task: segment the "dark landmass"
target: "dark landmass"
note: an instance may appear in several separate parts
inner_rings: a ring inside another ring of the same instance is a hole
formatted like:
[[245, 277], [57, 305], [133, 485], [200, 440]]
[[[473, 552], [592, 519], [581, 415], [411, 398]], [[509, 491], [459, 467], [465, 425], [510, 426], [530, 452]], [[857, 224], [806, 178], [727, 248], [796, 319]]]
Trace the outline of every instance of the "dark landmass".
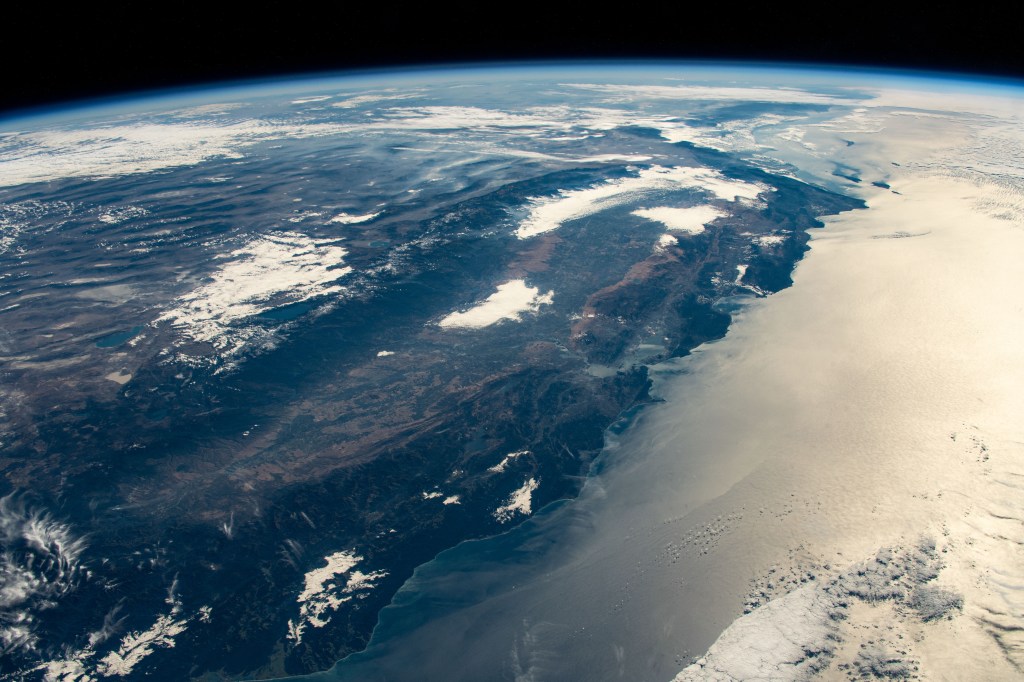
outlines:
[[[90, 553], [104, 561], [43, 623], [61, 641], [72, 641], [118, 607], [110, 586], [130, 584], [135, 598], [119, 631], [142, 629], [166, 608], [169, 589], [190, 613], [209, 606], [210, 623], [193, 619], [169, 656], [160, 650], [134, 671], [173, 679], [265, 677], [323, 669], [366, 645], [380, 612], [417, 566], [462, 541], [499, 533], [524, 517], [500, 518], [495, 510], [529, 479], [537, 482], [531, 510], [577, 495], [611, 423], [650, 398], [646, 366], [725, 335], [731, 318], [715, 304], [734, 295], [763, 295], [785, 288], [820, 216], [857, 208], [862, 203], [786, 178], [769, 175], [722, 154], [685, 145], [668, 146], [644, 130], [635, 130], [632, 144], [670, 147], [674, 163], [705, 163], [731, 177], [774, 186], [757, 202], [728, 204], [729, 215], [674, 246], [654, 249], [663, 227], [615, 208], [529, 240], [515, 239], [511, 217], [532, 197], [589, 185], [628, 171], [595, 166], [496, 181], [489, 167], [481, 169], [479, 181], [409, 202], [398, 211], [352, 229], [346, 263], [375, 278], [352, 282], [343, 305], [286, 307], [266, 316], [266, 325], [296, 322], [282, 341], [223, 375], [217, 365], [182, 365], [159, 356], [169, 331], [136, 325], [102, 328], [102, 309], [83, 304], [72, 315], [93, 320], [88, 343], [110, 355], [83, 361], [69, 332], [65, 343], [49, 320], [22, 318], [25, 333], [40, 333], [41, 356], [31, 359], [40, 381], [28, 389], [17, 358], [5, 357], [4, 376], [21, 390], [6, 408], [5, 450], [0, 460], [7, 492], [26, 488], [89, 532]], [[223, 196], [214, 186], [197, 188], [198, 197], [161, 211], [166, 223], [205, 205], [210, 214], [167, 237], [184, 262], [212, 238], [228, 239], [219, 211], [259, 224], [292, 181], [268, 160], [262, 170], [279, 184]], [[304, 576], [339, 550], [358, 554], [362, 571], [386, 571], [373, 588], [334, 611], [323, 627], [308, 628], [297, 645], [284, 638], [297, 614]], [[479, 330], [442, 329], [435, 323], [446, 314], [487, 297], [499, 284], [518, 277], [556, 296], [538, 315]], [[168, 185], [194, 182], [191, 170], [111, 182], [111, 192], [155, 197]], [[36, 257], [70, 269], [82, 256], [55, 236]], [[93, 229], [80, 218], [47, 214], [51, 230]], [[91, 380], [70, 381], [62, 363], [95, 364]], [[28, 262], [11, 269], [27, 296], [35, 274]], [[61, 193], [73, 200], [95, 188], [68, 180]], [[103, 371], [122, 367], [132, 375], [126, 383], [102, 379]], [[12, 656], [0, 662], [0, 673], [14, 673], [23, 662]], [[128, 232], [127, 241], [139, 248], [154, 237]], [[126, 270], [121, 284], [140, 287]], [[58, 617], [67, 612], [81, 614], [75, 622]], [[179, 271], [166, 265], [168, 282]], [[513, 452], [523, 453], [495, 470]]]

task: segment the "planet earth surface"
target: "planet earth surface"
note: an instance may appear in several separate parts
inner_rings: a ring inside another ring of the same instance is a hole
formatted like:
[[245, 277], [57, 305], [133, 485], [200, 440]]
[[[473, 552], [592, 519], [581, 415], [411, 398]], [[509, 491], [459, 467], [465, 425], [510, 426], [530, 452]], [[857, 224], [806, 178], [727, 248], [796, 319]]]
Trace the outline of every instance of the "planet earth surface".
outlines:
[[681, 64], [580, 64], [423, 70], [230, 85], [61, 108], [0, 122], [0, 679], [388, 680], [1011, 679], [1024, 675], [1024, 121], [1024, 92], [1014, 83], [913, 74]]

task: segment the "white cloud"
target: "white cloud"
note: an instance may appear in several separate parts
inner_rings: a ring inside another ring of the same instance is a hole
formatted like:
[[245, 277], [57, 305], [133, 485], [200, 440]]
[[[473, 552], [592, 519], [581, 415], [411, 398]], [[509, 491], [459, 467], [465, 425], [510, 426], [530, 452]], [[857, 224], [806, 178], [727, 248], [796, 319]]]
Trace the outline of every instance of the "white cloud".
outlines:
[[396, 94], [372, 94], [360, 95], [347, 98], [331, 104], [331, 106], [338, 108], [347, 109], [380, 102], [408, 99], [418, 96], [414, 94]]
[[850, 103], [851, 99], [793, 88], [739, 87], [696, 85], [644, 85], [567, 83], [566, 86], [605, 94], [614, 101], [632, 101], [646, 99], [655, 99], [713, 101], [749, 101], [781, 103], [832, 104]]
[[677, 237], [668, 233], [660, 235], [658, 243], [655, 248], [657, 250], [663, 250], [668, 247], [678, 245], [679, 241]]
[[60, 599], [76, 589], [84, 574], [80, 557], [86, 546], [85, 540], [74, 533], [69, 525], [59, 522], [47, 512], [29, 507], [17, 496], [11, 494], [0, 498], [0, 654], [31, 650], [36, 647], [39, 636], [36, 631], [37, 618], [40, 612], [54, 607]]
[[663, 224], [670, 230], [694, 235], [702, 233], [706, 224], [728, 214], [711, 206], [696, 206], [686, 208], [664, 207], [658, 207], [634, 210], [632, 214]]
[[367, 222], [375, 218], [380, 215], [380, 212], [365, 214], [350, 214], [342, 212], [331, 218], [328, 222], [332, 223], [347, 224], [357, 224]]
[[775, 246], [783, 243], [786, 238], [784, 235], [773, 234], [771, 235], [762, 235], [755, 238], [755, 242], [762, 246]]
[[468, 106], [425, 106], [421, 107], [395, 107], [386, 111], [383, 118], [375, 121], [370, 127], [385, 129], [438, 130], [468, 129], [472, 130], [517, 128], [524, 129], [569, 129], [572, 125], [570, 111], [564, 107], [532, 107], [514, 111]]
[[714, 169], [699, 167], [667, 167], [656, 166], [641, 170], [636, 176], [608, 180], [587, 188], [575, 190], [561, 190], [557, 196], [532, 198], [529, 215], [521, 222], [516, 231], [517, 237], [524, 239], [556, 229], [566, 222], [577, 219], [633, 201], [653, 192], [690, 188], [703, 189], [717, 198], [730, 201], [742, 198], [753, 199], [770, 188], [766, 186], [727, 178]]
[[518, 279], [499, 285], [496, 292], [482, 302], [463, 312], [453, 312], [437, 323], [443, 328], [483, 328], [504, 320], [520, 320], [525, 313], [536, 313], [541, 305], [551, 304], [553, 300], [553, 291], [541, 294], [539, 288], [527, 286], [524, 280]]
[[146, 209], [141, 207], [128, 205], [126, 206], [112, 207], [98, 217], [99, 220], [104, 223], [114, 225], [119, 224], [127, 220], [146, 216], [150, 212]]
[[303, 104], [312, 103], [322, 102], [331, 99], [331, 95], [317, 95], [315, 96], [311, 96], [299, 98], [291, 101], [291, 104], [299, 105]]
[[868, 629], [861, 611], [850, 608], [852, 603], [876, 604], [884, 599], [910, 606], [913, 590], [934, 578], [943, 567], [938, 553], [925, 541], [917, 548], [886, 548], [879, 550], [875, 558], [855, 564], [834, 578], [809, 582], [735, 620], [719, 637], [705, 655], [679, 673], [673, 682], [694, 682], [706, 680], [787, 680], [810, 679], [826, 667], [844, 639], [869, 639], [878, 635], [860, 635], [840, 630], [844, 622], [858, 623], [860, 630]]
[[225, 256], [225, 262], [208, 277], [209, 281], [177, 299], [174, 307], [158, 317], [156, 323], [168, 323], [193, 341], [208, 342], [219, 350], [234, 353], [241, 349], [250, 338], [261, 330], [238, 328], [237, 323], [260, 313], [282, 305], [297, 303], [344, 290], [336, 281], [351, 271], [351, 267], [341, 267], [347, 250], [331, 242], [319, 241], [298, 233], [288, 232], [261, 236]]
[[351, 126], [321, 123], [317, 124], [288, 123], [263, 120], [238, 120], [232, 121], [199, 120], [166, 123], [144, 122], [60, 130], [54, 129], [14, 133], [0, 138], [0, 186], [11, 186], [25, 183], [50, 181], [65, 178], [100, 178], [145, 173], [181, 166], [194, 165], [213, 158], [242, 158], [241, 149], [266, 140], [323, 136], [351, 130]]
[[89, 672], [81, 660], [73, 659], [63, 659], [65, 660], [49, 661], [36, 670], [42, 671], [45, 682], [95, 682], [96, 678]]

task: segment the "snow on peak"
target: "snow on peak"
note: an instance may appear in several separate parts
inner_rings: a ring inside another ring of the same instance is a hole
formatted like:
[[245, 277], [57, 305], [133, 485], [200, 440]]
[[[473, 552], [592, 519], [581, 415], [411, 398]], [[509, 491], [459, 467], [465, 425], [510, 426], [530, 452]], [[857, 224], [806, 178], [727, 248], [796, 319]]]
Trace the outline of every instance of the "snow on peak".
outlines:
[[499, 473], [504, 471], [511, 461], [521, 456], [530, 454], [530, 450], [523, 450], [509, 453], [497, 464], [487, 469], [487, 471], [494, 473]]
[[156, 647], [171, 648], [175, 646], [175, 637], [185, 631], [187, 624], [187, 619], [175, 619], [173, 613], [160, 615], [148, 630], [131, 632], [123, 638], [118, 649], [110, 652], [101, 659], [97, 667], [97, 673], [106, 676], [128, 676], [139, 663], [153, 652]]
[[492, 515], [501, 523], [505, 523], [513, 519], [517, 514], [528, 515], [532, 514], [532, 495], [539, 485], [539, 481], [531, 477], [518, 489], [511, 494], [505, 504], [497, 508]]
[[350, 601], [361, 592], [375, 588], [377, 580], [387, 575], [386, 571], [375, 571], [367, 573], [354, 569], [364, 558], [350, 551], [339, 551], [325, 557], [326, 565], [312, 570], [305, 574], [304, 588], [297, 598], [300, 608], [298, 618], [288, 622], [288, 637], [296, 644], [300, 643], [303, 633], [308, 626], [323, 628], [330, 620], [330, 613], [337, 610], [342, 604]]

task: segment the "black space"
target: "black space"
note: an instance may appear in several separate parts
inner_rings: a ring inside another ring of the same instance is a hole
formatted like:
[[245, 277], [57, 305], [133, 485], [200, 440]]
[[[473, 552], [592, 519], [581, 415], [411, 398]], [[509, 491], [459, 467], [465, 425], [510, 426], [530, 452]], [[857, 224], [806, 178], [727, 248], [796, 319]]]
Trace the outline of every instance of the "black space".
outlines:
[[1020, 46], [1021, 9], [999, 14], [983, 9], [940, 10], [934, 5], [924, 14], [903, 8], [829, 2], [800, 8], [793, 5], [738, 3], [618, 3], [614, 14], [591, 3], [573, 2], [538, 6], [482, 3], [462, 8], [421, 3], [409, 8], [390, 2], [321, 5], [273, 0], [236, 7], [214, 2], [147, 4], [125, 1], [60, 9], [48, 3], [22, 4], [3, 10], [4, 29], [0, 49], [5, 84], [0, 93], [0, 111], [141, 90], [194, 85], [203, 82], [282, 76], [295, 73], [442, 63], [509, 60], [625, 58], [803, 62], [937, 70], [1024, 78], [1024, 50]]

